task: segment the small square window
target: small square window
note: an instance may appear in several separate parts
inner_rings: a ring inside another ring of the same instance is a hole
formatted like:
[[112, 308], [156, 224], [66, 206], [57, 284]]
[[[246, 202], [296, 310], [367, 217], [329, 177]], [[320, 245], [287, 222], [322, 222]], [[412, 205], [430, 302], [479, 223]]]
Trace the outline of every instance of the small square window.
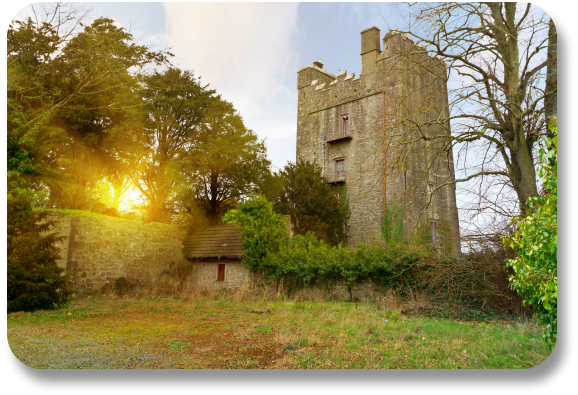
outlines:
[[217, 267], [217, 281], [225, 281], [225, 264], [218, 264]]

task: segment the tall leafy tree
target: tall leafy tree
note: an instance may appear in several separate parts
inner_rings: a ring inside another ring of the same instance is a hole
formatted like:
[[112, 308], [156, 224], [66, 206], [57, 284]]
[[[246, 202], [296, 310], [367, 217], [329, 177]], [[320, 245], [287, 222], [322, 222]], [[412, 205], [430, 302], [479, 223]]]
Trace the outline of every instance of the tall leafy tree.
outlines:
[[27, 173], [51, 188], [51, 193], [63, 205], [84, 200], [88, 190], [107, 173], [113, 173], [120, 150], [127, 147], [125, 130], [120, 125], [129, 123], [129, 110], [138, 104], [135, 93], [138, 88], [136, 75], [140, 69], [150, 64], [161, 64], [167, 62], [168, 52], [152, 52], [145, 46], [136, 45], [131, 34], [124, 29], [116, 27], [111, 19], [100, 18], [76, 34], [62, 34], [61, 24], [49, 20], [38, 24], [29, 19], [24, 22], [16, 21], [8, 30], [8, 104], [9, 182], [17, 182]]
[[192, 72], [171, 67], [163, 72], [155, 72], [142, 80], [145, 86], [143, 107], [145, 116], [140, 142], [140, 149], [134, 152], [133, 159], [134, 167], [130, 177], [146, 200], [146, 214], [150, 221], [169, 222], [174, 210], [174, 200], [177, 187], [184, 181], [183, 165], [194, 149], [195, 143], [202, 133], [201, 126], [211, 105], [216, 99], [215, 91], [203, 86]]
[[349, 216], [349, 206], [345, 195], [346, 191], [342, 188], [329, 186], [326, 179], [322, 176], [320, 167], [314, 163], [300, 161], [296, 164], [289, 163], [275, 175], [280, 181], [281, 188], [279, 188], [279, 181], [271, 180], [269, 184], [278, 184], [269, 189], [269, 197], [274, 203], [275, 211], [285, 215], [290, 215], [294, 233], [303, 235], [310, 231], [314, 232], [320, 238], [330, 241], [335, 244], [344, 240], [345, 236], [343, 227]]
[[188, 196], [193, 199], [180, 199], [181, 205], [190, 211], [190, 205], [194, 204], [204, 212], [212, 225], [219, 222], [226, 211], [232, 208], [249, 196], [258, 192], [263, 181], [270, 173], [270, 162], [267, 158], [264, 141], [259, 140], [256, 134], [245, 126], [242, 118], [230, 103], [220, 99], [212, 101], [205, 118], [199, 128], [199, 134], [192, 147], [192, 153], [187, 159], [187, 184], [192, 186]]

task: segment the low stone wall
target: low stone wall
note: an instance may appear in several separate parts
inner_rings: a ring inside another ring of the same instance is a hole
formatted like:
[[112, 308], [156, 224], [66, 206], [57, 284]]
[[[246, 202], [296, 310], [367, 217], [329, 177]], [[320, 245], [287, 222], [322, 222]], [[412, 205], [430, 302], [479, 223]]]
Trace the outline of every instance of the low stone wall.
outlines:
[[[302, 289], [288, 291], [283, 285], [282, 281], [275, 282], [265, 285], [260, 273], [253, 273], [239, 261], [228, 261], [194, 262], [191, 275], [192, 281], [197, 289], [203, 291], [216, 291], [223, 290], [232, 291], [252, 289], [256, 291], [265, 289], [271, 292], [278, 292], [290, 298], [294, 299], [299, 297], [306, 300], [317, 301], [354, 301], [367, 302], [377, 300], [381, 294], [380, 288], [370, 280], [355, 282], [350, 289], [344, 281], [326, 284], [314, 283]], [[217, 267], [218, 263], [225, 264], [225, 281], [217, 281]]]
[[[67, 238], [59, 245], [61, 252], [61, 258], [57, 264], [65, 269], [72, 289], [81, 292], [90, 292], [100, 289], [103, 285], [113, 282], [120, 277], [142, 281], [153, 280], [172, 263], [176, 264], [186, 261], [183, 255], [183, 242], [186, 235], [174, 225], [101, 217], [89, 217], [54, 214], [57, 225], [56, 230], [58, 234]], [[239, 260], [192, 263], [191, 278], [196, 288], [203, 291], [224, 290], [248, 290], [262, 283], [258, 273], [252, 273]], [[311, 301], [334, 300], [347, 301], [351, 300], [366, 301], [375, 301], [381, 294], [379, 287], [368, 279], [353, 284], [350, 291], [344, 281], [328, 284], [312, 284], [304, 289], [288, 293], [283, 288], [283, 282], [269, 285], [289, 297], [295, 298], [299, 296]], [[217, 281], [217, 263], [225, 263], [225, 281]]]
[[71, 288], [81, 292], [90, 292], [121, 277], [144, 280], [157, 276], [172, 263], [183, 262], [183, 242], [185, 235], [177, 226], [158, 223], [145, 223], [141, 221], [101, 217], [88, 217], [54, 214], [57, 221], [57, 232], [67, 238], [61, 245], [61, 258], [58, 265], [66, 269]]
[[278, 292], [289, 298], [294, 299], [298, 298], [313, 301], [350, 301], [369, 302], [378, 300], [382, 293], [380, 287], [369, 279], [356, 282], [349, 288], [344, 280], [325, 284], [317, 283], [313, 283], [302, 289], [293, 290], [289, 290], [284, 286], [283, 281], [276, 281], [266, 285], [263, 281], [260, 273], [254, 273], [251, 281], [255, 289], [263, 288], [268, 292]]
[[324, 300], [331, 301], [353, 301], [366, 302], [375, 301], [381, 294], [380, 288], [370, 280], [365, 280], [352, 284], [350, 291], [345, 281], [337, 282], [333, 284], [328, 284], [324, 285], [320, 284], [314, 284], [307, 287], [299, 292], [303, 298], [314, 301], [320, 301]]

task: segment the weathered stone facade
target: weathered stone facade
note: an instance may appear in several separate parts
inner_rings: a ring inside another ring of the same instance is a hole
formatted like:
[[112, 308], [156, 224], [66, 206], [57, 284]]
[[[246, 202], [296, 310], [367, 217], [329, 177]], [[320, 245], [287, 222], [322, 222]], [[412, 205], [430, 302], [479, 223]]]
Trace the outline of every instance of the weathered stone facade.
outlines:
[[[251, 285], [251, 274], [249, 269], [242, 264], [240, 260], [229, 260], [227, 261], [220, 261], [207, 262], [199, 261], [193, 263], [192, 278], [198, 290], [204, 291], [227, 290], [233, 291], [242, 290], [249, 290]], [[218, 281], [218, 265], [224, 265], [224, 277], [222, 281]]]
[[83, 292], [89, 292], [101, 288], [104, 284], [112, 282], [121, 277], [131, 278], [139, 280], [156, 277], [172, 263], [183, 262], [183, 241], [185, 234], [175, 226], [159, 223], [145, 223], [141, 221], [101, 217], [88, 217], [64, 215], [58, 215], [56, 231], [67, 239], [60, 245], [61, 251], [59, 266], [66, 270], [72, 289]]
[[[344, 70], [335, 75], [325, 70], [320, 61], [302, 68], [298, 72], [297, 160], [316, 162], [330, 183], [345, 185], [351, 213], [347, 228], [347, 245], [352, 246], [375, 237], [379, 239], [383, 233], [384, 215], [389, 208], [398, 207], [403, 211], [403, 236], [408, 240], [412, 239], [418, 230], [443, 224], [448, 230], [447, 235], [455, 254], [459, 252], [459, 227], [454, 184], [449, 184], [436, 190], [430, 205], [427, 190], [433, 191], [439, 186], [454, 179], [453, 155], [434, 155], [436, 144], [415, 139], [410, 151], [400, 138], [415, 138], [405, 133], [408, 119], [417, 119], [427, 110], [448, 113], [445, 65], [438, 59], [419, 54], [419, 66], [409, 65], [398, 54], [418, 49], [408, 37], [395, 31], [389, 32], [383, 39], [383, 53], [380, 44], [380, 30], [374, 26], [361, 32], [362, 71], [358, 78]], [[428, 126], [424, 132], [428, 135], [449, 132], [449, 124], [434, 127]], [[429, 66], [429, 72], [416, 72], [425, 65]]]

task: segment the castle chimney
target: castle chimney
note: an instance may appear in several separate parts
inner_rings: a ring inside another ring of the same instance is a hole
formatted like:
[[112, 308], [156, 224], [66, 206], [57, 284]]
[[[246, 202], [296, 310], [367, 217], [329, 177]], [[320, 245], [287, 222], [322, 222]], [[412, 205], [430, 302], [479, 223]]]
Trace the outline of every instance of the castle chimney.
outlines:
[[362, 71], [374, 68], [377, 57], [381, 52], [380, 31], [377, 27], [373, 26], [367, 29], [366, 29], [361, 32], [361, 45], [362, 67]]
[[317, 62], [316, 60], [313, 64], [315, 64], [313, 65], [320, 68], [323, 69], [323, 64], [321, 62], [321, 58], [319, 58]]

